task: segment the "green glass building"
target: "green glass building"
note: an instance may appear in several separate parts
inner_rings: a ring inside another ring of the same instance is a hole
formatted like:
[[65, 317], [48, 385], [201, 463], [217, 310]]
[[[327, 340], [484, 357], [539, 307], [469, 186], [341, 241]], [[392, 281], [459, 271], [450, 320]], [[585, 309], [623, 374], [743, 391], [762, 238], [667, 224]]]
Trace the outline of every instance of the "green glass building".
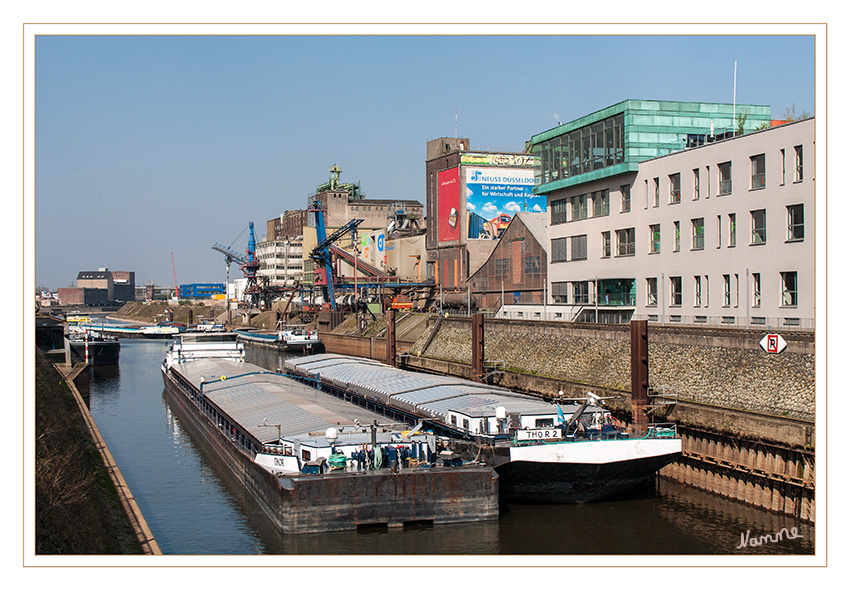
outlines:
[[535, 170], [535, 194], [544, 194], [579, 184], [637, 170], [639, 162], [685, 149], [770, 126], [770, 106], [759, 105], [639, 100], [627, 100], [533, 136], [530, 141], [532, 152], [540, 158]]

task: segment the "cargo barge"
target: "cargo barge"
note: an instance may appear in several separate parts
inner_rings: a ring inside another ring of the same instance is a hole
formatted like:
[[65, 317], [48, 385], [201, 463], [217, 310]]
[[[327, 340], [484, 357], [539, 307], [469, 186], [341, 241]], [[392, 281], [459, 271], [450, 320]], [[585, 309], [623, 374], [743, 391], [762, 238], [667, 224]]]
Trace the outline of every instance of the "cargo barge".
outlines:
[[96, 336], [71, 332], [68, 339], [70, 347], [72, 362], [85, 362], [92, 366], [114, 365], [119, 363], [120, 351], [120, 343], [117, 338], [108, 336]]
[[640, 431], [625, 428], [603, 406], [603, 400], [592, 394], [582, 399], [565, 400], [556, 404], [498, 387], [452, 377], [409, 372], [370, 360], [333, 354], [321, 354], [308, 357], [287, 359], [284, 370], [293, 377], [316, 382], [325, 390], [350, 402], [372, 408], [394, 418], [412, 422], [421, 421], [428, 427], [454, 440], [465, 440], [468, 455], [484, 459], [500, 476], [500, 498], [505, 501], [547, 503], [584, 503], [606, 498], [638, 485], [681, 456], [682, 444], [674, 424], [654, 424]]
[[92, 335], [107, 336], [112, 336], [120, 338], [161, 339], [172, 339], [181, 333], [180, 327], [172, 325], [161, 325], [134, 327], [122, 325], [102, 324], [92, 324], [82, 324], [84, 331]]
[[234, 330], [240, 340], [269, 347], [288, 352], [310, 353], [321, 349], [322, 343], [317, 331], [304, 326], [289, 326], [275, 332], [264, 332], [253, 330]]
[[181, 335], [170, 347], [162, 366], [166, 400], [193, 436], [198, 436], [216, 464], [229, 470], [251, 494], [276, 526], [285, 534], [354, 530], [362, 526], [403, 526], [411, 523], [444, 524], [498, 519], [498, 477], [492, 468], [475, 463], [461, 464], [443, 459], [438, 438], [420, 427], [400, 429], [378, 423], [382, 417], [366, 409], [352, 406], [311, 386], [245, 362], [243, 345], [234, 333]]

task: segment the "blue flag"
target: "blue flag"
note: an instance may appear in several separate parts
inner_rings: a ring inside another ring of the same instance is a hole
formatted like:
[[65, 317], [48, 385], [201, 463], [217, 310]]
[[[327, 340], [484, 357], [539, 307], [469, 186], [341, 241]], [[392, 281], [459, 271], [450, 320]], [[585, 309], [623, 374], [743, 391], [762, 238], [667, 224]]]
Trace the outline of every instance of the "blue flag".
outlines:
[[559, 421], [559, 422], [564, 423], [566, 422], [564, 415], [561, 408], [559, 404], [557, 406], [557, 413]]

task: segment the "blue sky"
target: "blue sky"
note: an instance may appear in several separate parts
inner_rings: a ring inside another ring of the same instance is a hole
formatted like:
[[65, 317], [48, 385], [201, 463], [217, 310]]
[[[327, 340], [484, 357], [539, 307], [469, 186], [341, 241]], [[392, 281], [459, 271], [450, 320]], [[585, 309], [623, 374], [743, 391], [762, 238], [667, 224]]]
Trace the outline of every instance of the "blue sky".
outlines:
[[737, 103], [770, 105], [775, 119], [794, 103], [797, 113], [815, 111], [815, 45], [813, 36], [264, 36], [61, 36], [37, 36], [35, 48], [35, 285], [53, 289], [73, 285], [78, 271], [101, 267], [135, 271], [137, 284], [173, 285], [172, 251], [178, 283], [224, 281], [224, 259], [210, 247], [217, 241], [242, 252], [247, 244], [246, 226], [253, 220], [258, 240], [265, 235], [265, 222], [289, 209], [300, 209], [334, 163], [343, 169], [341, 181], [358, 182], [367, 198], [425, 200], [425, 142], [443, 136], [468, 136], [472, 147], [519, 150], [532, 135], [628, 98], [732, 103], [735, 59], [737, 63]]

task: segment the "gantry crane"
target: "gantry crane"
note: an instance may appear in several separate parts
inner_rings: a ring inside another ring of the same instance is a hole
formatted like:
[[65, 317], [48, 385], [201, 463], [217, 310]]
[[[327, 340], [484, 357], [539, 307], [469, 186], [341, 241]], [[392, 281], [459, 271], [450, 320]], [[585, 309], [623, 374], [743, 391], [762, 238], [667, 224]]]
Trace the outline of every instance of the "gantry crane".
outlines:
[[258, 275], [260, 264], [255, 255], [256, 243], [254, 233], [254, 223], [249, 222], [249, 239], [246, 255], [242, 255], [218, 243], [214, 244], [211, 248], [225, 255], [227, 270], [227, 280], [229, 286], [229, 267], [232, 262], [236, 262], [240, 265], [247, 280], [247, 284], [244, 295], [246, 302], [252, 307], [260, 307], [261, 302], [268, 306], [273, 295], [268, 286], [268, 278]]

